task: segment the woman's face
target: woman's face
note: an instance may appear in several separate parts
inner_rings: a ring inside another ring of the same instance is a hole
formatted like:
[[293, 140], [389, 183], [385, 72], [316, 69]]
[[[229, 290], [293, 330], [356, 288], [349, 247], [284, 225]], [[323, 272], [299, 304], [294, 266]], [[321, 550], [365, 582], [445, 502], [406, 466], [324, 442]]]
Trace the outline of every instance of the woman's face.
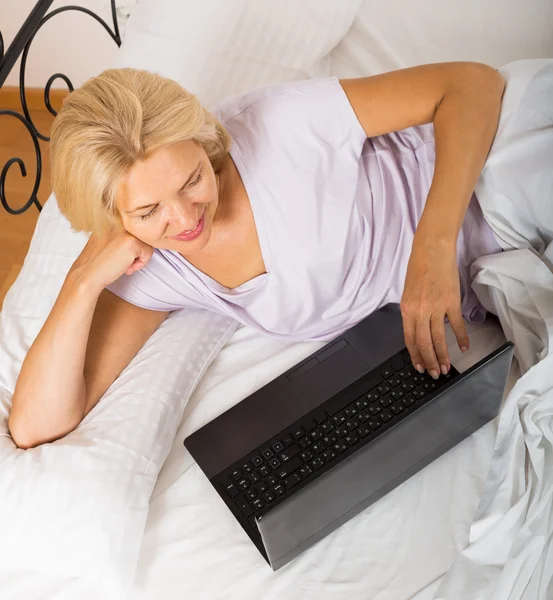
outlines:
[[173, 250], [185, 256], [191, 255], [205, 247], [211, 236], [214, 217], [219, 199], [217, 180], [210, 162], [202, 146], [191, 141], [161, 147], [146, 159], [133, 164], [117, 183], [116, 202], [124, 228], [131, 234], [152, 247]]

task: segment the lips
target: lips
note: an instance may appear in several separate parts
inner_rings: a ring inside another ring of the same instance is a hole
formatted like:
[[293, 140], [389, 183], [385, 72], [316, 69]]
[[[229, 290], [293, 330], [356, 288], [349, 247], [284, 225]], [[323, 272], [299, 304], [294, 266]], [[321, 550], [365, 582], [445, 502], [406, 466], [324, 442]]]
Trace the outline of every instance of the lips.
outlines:
[[189, 241], [194, 239], [198, 237], [202, 233], [204, 225], [205, 211], [204, 213], [196, 225], [192, 230], [186, 230], [180, 233], [176, 236], [172, 236], [171, 239], [174, 239], [178, 241]]

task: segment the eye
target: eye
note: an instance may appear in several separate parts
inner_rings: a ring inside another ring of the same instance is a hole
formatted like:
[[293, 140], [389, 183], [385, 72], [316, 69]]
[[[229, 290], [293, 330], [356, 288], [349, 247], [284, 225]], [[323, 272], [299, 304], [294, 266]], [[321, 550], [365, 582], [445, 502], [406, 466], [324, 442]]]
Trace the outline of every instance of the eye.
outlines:
[[144, 220], [148, 218], [154, 214], [156, 212], [158, 205], [155, 205], [151, 210], [150, 212], [144, 215], [139, 216], [140, 220]]
[[194, 181], [189, 184], [190, 187], [197, 185], [202, 179], [203, 174], [201, 170], [198, 176]]
[[195, 186], [201, 182], [203, 175], [202, 171], [200, 171], [199, 174], [195, 180], [187, 184], [186, 188], [184, 188], [180, 191], [184, 191], [184, 189], [189, 188]]

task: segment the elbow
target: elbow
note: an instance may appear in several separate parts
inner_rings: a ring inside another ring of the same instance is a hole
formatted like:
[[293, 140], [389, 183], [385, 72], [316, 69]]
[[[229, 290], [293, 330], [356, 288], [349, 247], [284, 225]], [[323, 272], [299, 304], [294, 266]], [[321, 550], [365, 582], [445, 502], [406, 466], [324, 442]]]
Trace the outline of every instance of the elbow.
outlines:
[[76, 428], [78, 424], [62, 432], [48, 435], [44, 432], [38, 432], [34, 431], [29, 427], [21, 423], [10, 415], [8, 422], [8, 430], [13, 442], [19, 449], [26, 450], [37, 447], [43, 444], [52, 442], [62, 438]]
[[14, 443], [19, 449], [26, 450], [35, 447], [41, 443], [37, 439], [33, 439], [33, 436], [28, 435], [28, 433], [25, 429], [20, 427], [11, 417], [8, 420], [8, 428], [11, 438]]
[[486, 80], [490, 82], [490, 85], [494, 86], [502, 97], [504, 90], [506, 86], [506, 80], [504, 76], [499, 72], [499, 70], [487, 64], [483, 63], [470, 63], [477, 73], [482, 77], [482, 81]]

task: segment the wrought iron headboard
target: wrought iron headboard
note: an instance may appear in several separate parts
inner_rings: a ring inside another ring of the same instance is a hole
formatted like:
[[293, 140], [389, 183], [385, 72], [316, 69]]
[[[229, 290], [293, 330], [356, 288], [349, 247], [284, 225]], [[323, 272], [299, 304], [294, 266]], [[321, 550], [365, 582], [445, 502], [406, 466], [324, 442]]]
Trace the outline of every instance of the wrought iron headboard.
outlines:
[[[117, 45], [121, 46], [121, 39], [118, 24], [115, 0], [111, 0], [111, 11], [113, 23], [113, 29], [101, 18], [91, 10], [80, 6], [71, 5], [58, 8], [46, 14], [54, 0], [38, 0], [35, 6], [16, 35], [5, 53], [3, 38], [0, 31], [0, 88], [2, 87], [8, 75], [14, 66], [20, 54], [22, 53], [19, 76], [19, 90], [23, 114], [12, 110], [0, 109], [0, 116], [10, 116], [19, 120], [26, 128], [31, 136], [36, 154], [36, 173], [34, 186], [29, 199], [21, 208], [13, 209], [6, 200], [5, 182], [8, 171], [13, 164], [18, 164], [23, 177], [27, 176], [27, 169], [23, 161], [17, 157], [9, 159], [2, 169], [0, 176], [0, 202], [7, 212], [14, 215], [21, 214], [34, 205], [39, 211], [43, 208], [38, 200], [37, 195], [42, 175], [42, 159], [39, 144], [39, 139], [47, 142], [50, 138], [38, 131], [32, 120], [27, 104], [25, 88], [25, 73], [28, 54], [34, 38], [43, 25], [56, 15], [64, 12], [75, 11], [85, 13], [97, 21], [107, 32]], [[53, 83], [56, 79], [63, 79], [71, 93], [74, 89], [73, 84], [67, 76], [61, 73], [56, 73], [48, 79], [44, 89], [44, 102], [47, 109], [55, 117], [57, 113], [52, 107], [50, 101], [50, 90]]]

